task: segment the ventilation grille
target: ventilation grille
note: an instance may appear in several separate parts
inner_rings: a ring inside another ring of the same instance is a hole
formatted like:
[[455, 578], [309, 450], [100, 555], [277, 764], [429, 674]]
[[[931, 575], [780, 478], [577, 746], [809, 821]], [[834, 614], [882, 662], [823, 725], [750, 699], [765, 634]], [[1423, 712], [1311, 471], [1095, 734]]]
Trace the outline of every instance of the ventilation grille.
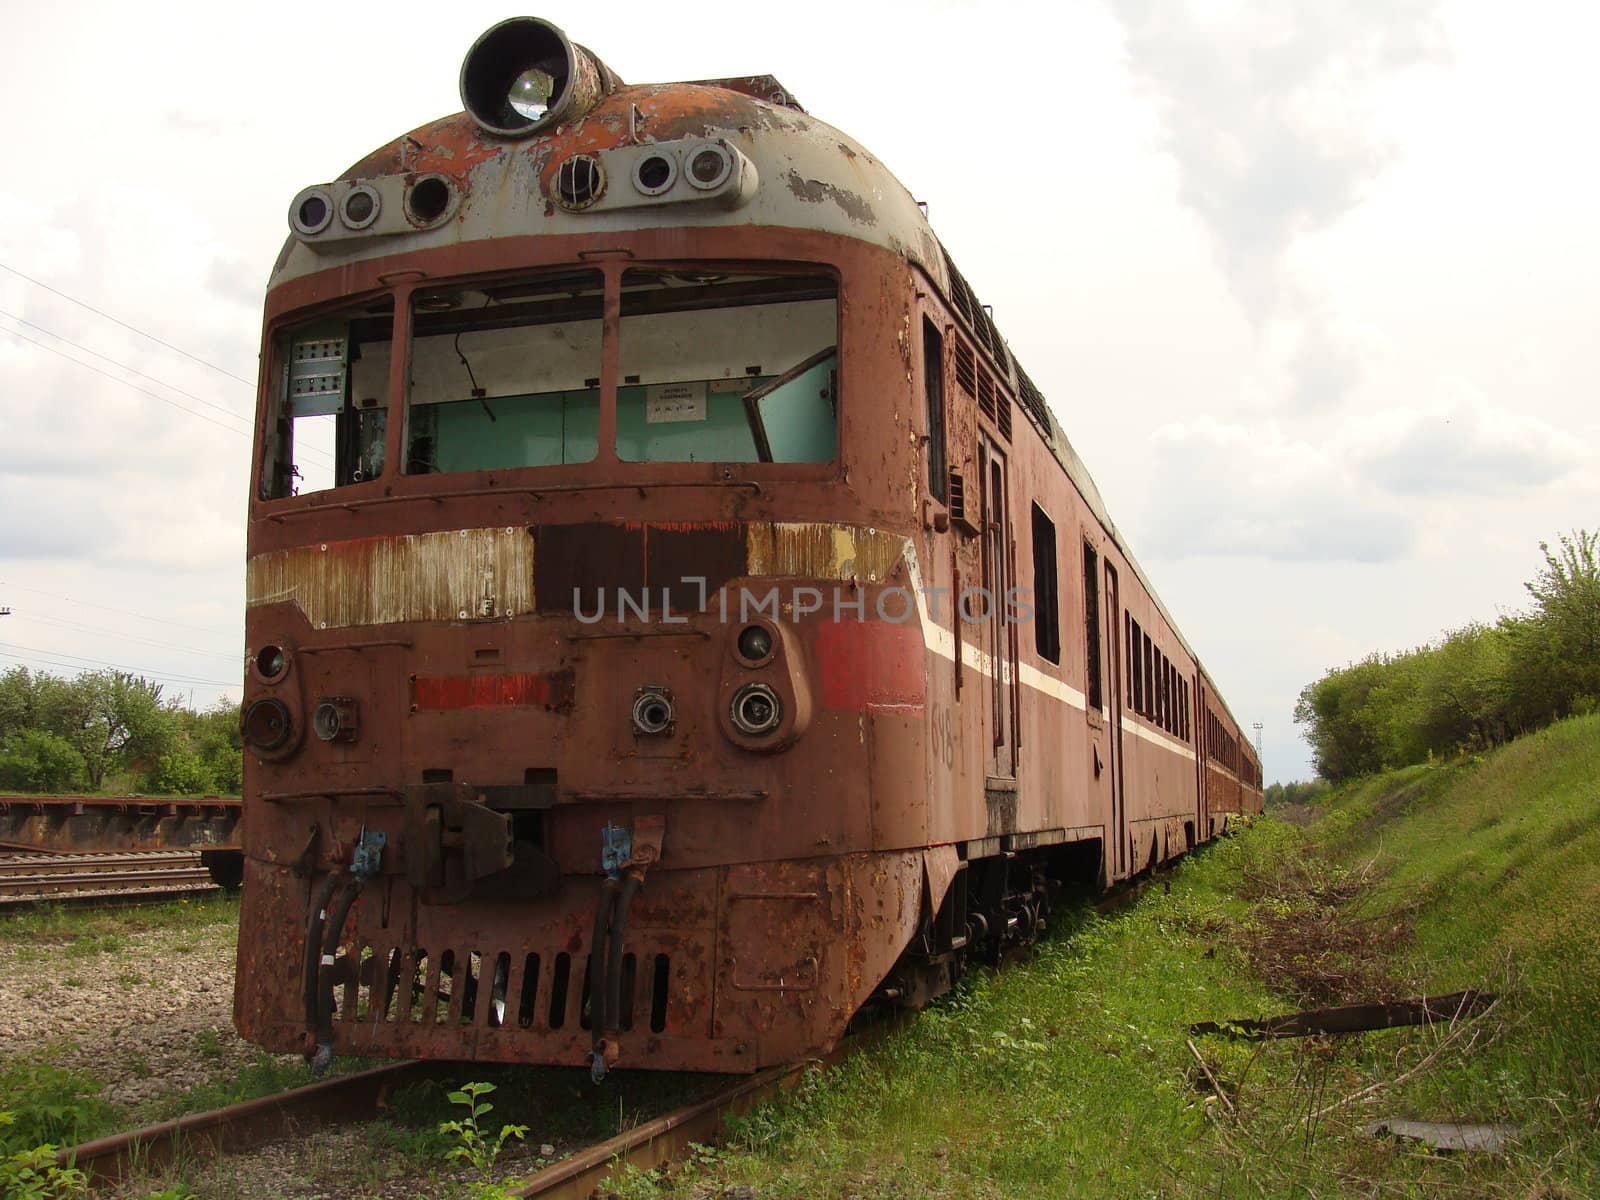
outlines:
[[[591, 1028], [591, 1005], [588, 958], [563, 951], [551, 954], [444, 950], [435, 956], [423, 948], [361, 946], [359, 952], [341, 948], [334, 966], [336, 1012], [340, 1022], [374, 1025], [471, 1026], [553, 1032], [573, 1027]], [[671, 962], [667, 954], [623, 954], [620, 1027], [625, 1032], [646, 1021], [655, 1034], [666, 1031]]]
[[557, 200], [564, 208], [579, 209], [589, 206], [600, 196], [604, 186], [604, 174], [599, 161], [590, 155], [574, 154], [565, 159], [558, 168], [556, 184]]
[[1040, 430], [1048, 436], [1051, 424], [1047, 405], [1041, 393], [1019, 365], [1017, 371], [1019, 400], [1027, 414]]
[[1009, 442], [1012, 436], [1012, 404], [1009, 396], [1003, 392], [997, 392], [995, 397], [996, 409], [996, 422], [1000, 433], [1003, 439]]
[[965, 494], [964, 479], [960, 472], [952, 468], [948, 472], [948, 508], [953, 520], [958, 521], [966, 521]]
[[954, 354], [955, 371], [957, 383], [968, 396], [975, 396], [977, 391], [977, 366], [973, 349], [963, 340], [958, 338], [955, 343]]
[[977, 377], [977, 400], [980, 411], [992, 421], [996, 419], [996, 399], [995, 390], [992, 378], [987, 369], [980, 368]]

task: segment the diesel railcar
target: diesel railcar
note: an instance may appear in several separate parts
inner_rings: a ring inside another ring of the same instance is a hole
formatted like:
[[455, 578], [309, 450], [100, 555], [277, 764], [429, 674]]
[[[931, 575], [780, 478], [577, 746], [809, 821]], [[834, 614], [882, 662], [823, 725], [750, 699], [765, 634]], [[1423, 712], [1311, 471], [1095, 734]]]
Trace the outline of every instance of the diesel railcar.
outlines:
[[336, 1053], [744, 1072], [823, 1051], [873, 999], [915, 1005], [944, 990], [967, 962], [1034, 938], [1057, 882], [1105, 886], [1185, 852], [1261, 802], [1259, 765], [1210, 677], [1135, 561], [1065, 433], [907, 191], [869, 150], [813, 117], [771, 76], [632, 86], [547, 21], [517, 17], [478, 38], [460, 69], [463, 110], [396, 139], [331, 181], [300, 190], [268, 289], [248, 533], [244, 883], [235, 1010], [239, 1031], [268, 1049]]

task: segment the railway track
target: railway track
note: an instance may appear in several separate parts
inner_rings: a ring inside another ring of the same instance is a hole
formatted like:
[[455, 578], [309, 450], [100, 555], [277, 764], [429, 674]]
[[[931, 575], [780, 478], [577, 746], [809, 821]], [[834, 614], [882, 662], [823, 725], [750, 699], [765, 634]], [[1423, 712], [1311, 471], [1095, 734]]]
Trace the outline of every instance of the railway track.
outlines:
[[[404, 1061], [90, 1142], [61, 1152], [60, 1162], [73, 1163], [89, 1176], [91, 1188], [112, 1187], [136, 1172], [149, 1175], [175, 1160], [243, 1152], [328, 1122], [353, 1123], [377, 1119], [388, 1107], [390, 1098], [399, 1087], [460, 1072], [460, 1063]], [[835, 1065], [915, 1018], [913, 1011], [883, 1016], [848, 1038], [822, 1059], [771, 1068], [753, 1075], [737, 1077], [706, 1097], [643, 1122], [629, 1130], [579, 1150], [525, 1178], [504, 1183], [508, 1195], [527, 1200], [585, 1200], [626, 1167], [646, 1170], [682, 1159], [692, 1145], [718, 1142], [724, 1121], [790, 1089], [813, 1067]], [[1163, 882], [1163, 871], [1119, 887], [1091, 907], [1106, 915], [1131, 906], [1152, 886]]]
[[46, 900], [106, 899], [127, 896], [148, 899], [215, 889], [208, 870], [203, 866], [198, 853], [189, 851], [163, 851], [142, 853], [66, 855], [24, 854], [0, 858], [0, 905], [17, 905]]
[[[136, 1174], [153, 1176], [170, 1163], [227, 1153], [240, 1153], [333, 1122], [352, 1123], [375, 1119], [386, 1109], [396, 1088], [461, 1071], [460, 1063], [404, 1061], [62, 1149], [57, 1159], [86, 1173], [92, 1191], [111, 1188]], [[892, 1016], [851, 1037], [823, 1059], [779, 1067], [735, 1079], [708, 1096], [644, 1122], [616, 1136], [584, 1148], [520, 1180], [506, 1181], [507, 1194], [529, 1200], [585, 1200], [610, 1177], [629, 1166], [647, 1170], [679, 1159], [694, 1145], [718, 1142], [723, 1121], [789, 1089], [813, 1066], [835, 1064], [899, 1025], [902, 1018]]]

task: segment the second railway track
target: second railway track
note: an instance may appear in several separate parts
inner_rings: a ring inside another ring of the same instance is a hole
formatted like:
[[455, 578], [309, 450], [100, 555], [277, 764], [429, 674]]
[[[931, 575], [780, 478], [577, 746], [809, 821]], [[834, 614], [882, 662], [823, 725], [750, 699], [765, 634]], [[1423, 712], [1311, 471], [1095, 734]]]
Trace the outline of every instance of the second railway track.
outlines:
[[122, 896], [153, 898], [215, 889], [209, 873], [197, 853], [186, 851], [79, 855], [22, 854], [0, 858], [0, 905], [19, 905], [43, 900], [110, 899]]

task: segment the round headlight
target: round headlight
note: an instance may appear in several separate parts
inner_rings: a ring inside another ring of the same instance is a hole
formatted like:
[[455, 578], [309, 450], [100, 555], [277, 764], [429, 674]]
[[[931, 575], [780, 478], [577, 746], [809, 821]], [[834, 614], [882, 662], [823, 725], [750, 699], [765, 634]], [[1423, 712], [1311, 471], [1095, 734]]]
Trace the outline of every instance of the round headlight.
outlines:
[[676, 164], [672, 158], [663, 154], [652, 154], [639, 161], [634, 169], [633, 180], [635, 188], [642, 194], [649, 196], [658, 195], [668, 190], [675, 180], [677, 172]]
[[269, 752], [279, 749], [287, 743], [292, 733], [292, 722], [288, 708], [283, 702], [275, 698], [256, 700], [246, 709], [241, 722], [241, 735], [244, 741], [258, 751]]
[[750, 664], [758, 664], [769, 658], [773, 650], [773, 638], [770, 630], [760, 625], [749, 625], [738, 634], [737, 647], [739, 655]]
[[257, 674], [265, 681], [274, 682], [282, 677], [287, 668], [287, 659], [285, 653], [281, 647], [269, 644], [258, 649], [254, 661]]
[[314, 710], [311, 723], [312, 730], [319, 739], [325, 742], [350, 742], [356, 739], [358, 727], [356, 703], [353, 699], [342, 697], [322, 698]]
[[703, 190], [713, 190], [727, 181], [733, 170], [733, 159], [726, 149], [717, 144], [707, 144], [693, 153], [688, 162], [688, 177], [691, 185]]
[[764, 736], [776, 730], [782, 721], [783, 712], [780, 698], [773, 689], [763, 684], [748, 684], [735, 691], [730, 707], [730, 718], [733, 725], [741, 732], [751, 736]]
[[349, 228], [353, 230], [363, 229], [371, 225], [378, 216], [380, 204], [379, 193], [369, 185], [357, 184], [344, 198], [341, 209], [341, 220]]
[[331, 196], [326, 189], [320, 186], [305, 189], [296, 196], [290, 207], [289, 220], [292, 230], [302, 236], [314, 236], [327, 228], [334, 216], [334, 208]]

